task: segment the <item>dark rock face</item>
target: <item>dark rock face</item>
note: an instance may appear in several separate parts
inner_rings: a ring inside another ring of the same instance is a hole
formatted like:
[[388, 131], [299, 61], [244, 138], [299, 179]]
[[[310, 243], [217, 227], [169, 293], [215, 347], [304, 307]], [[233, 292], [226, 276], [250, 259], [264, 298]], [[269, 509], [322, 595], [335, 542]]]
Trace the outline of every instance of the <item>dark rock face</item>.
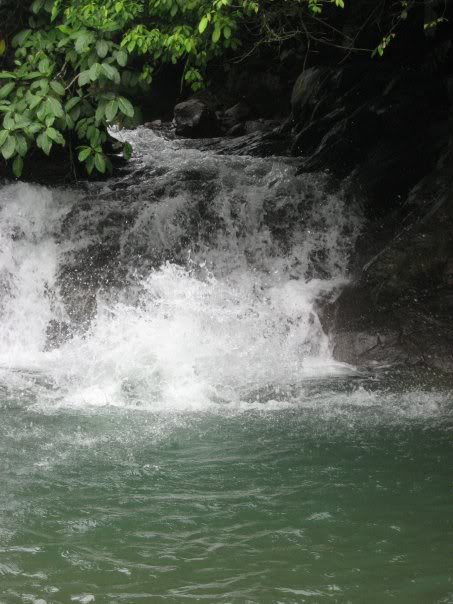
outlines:
[[240, 124], [244, 124], [245, 120], [250, 116], [252, 112], [250, 106], [244, 102], [240, 102], [226, 110], [221, 116], [222, 127], [224, 131], [229, 131]]
[[360, 365], [387, 363], [423, 366], [453, 372], [453, 232], [453, 146], [451, 144], [434, 169], [412, 189], [401, 209], [393, 216], [394, 226], [392, 237], [382, 243], [377, 255], [367, 260], [367, 251], [382, 238], [377, 231], [375, 222], [370, 221], [362, 238], [370, 245], [361, 244], [360, 261], [368, 260], [358, 272], [357, 279], [325, 313], [325, 322], [334, 334], [335, 354], [338, 359]]
[[294, 85], [291, 96], [291, 102], [292, 116], [295, 122], [303, 127], [304, 124], [310, 124], [320, 112], [323, 100], [328, 102], [326, 109], [328, 112], [329, 97], [331, 93], [337, 86], [336, 80], [342, 75], [340, 69], [335, 75], [335, 71], [330, 68], [322, 67], [311, 67], [302, 72], [299, 76]]
[[342, 179], [358, 168], [362, 175], [358, 179], [366, 197], [373, 202], [388, 202], [388, 207], [393, 206], [396, 196], [407, 194], [411, 187], [434, 166], [445, 143], [445, 138], [439, 130], [443, 129], [448, 110], [448, 100], [445, 86], [440, 78], [431, 76], [414, 69], [391, 70], [385, 67], [374, 69], [351, 66], [342, 69], [322, 68], [310, 69], [299, 77], [294, 88], [292, 99], [293, 130], [294, 134], [293, 153], [304, 157], [302, 169], [306, 171], [329, 170]]
[[281, 126], [281, 122], [274, 120], [257, 119], [259, 120], [250, 120], [245, 123], [245, 132], [248, 134], [259, 132], [265, 133], [266, 132], [271, 132]]
[[230, 65], [227, 77], [222, 71], [222, 76], [207, 89], [197, 92], [187, 100], [177, 105], [174, 110], [174, 122], [176, 129], [176, 135], [191, 138], [206, 138], [224, 135], [228, 137], [238, 137], [257, 132], [269, 132], [283, 121], [288, 116], [290, 109], [290, 94], [297, 70], [297, 60], [294, 64], [296, 71], [290, 78], [282, 73], [283, 63], [273, 64], [266, 62], [262, 56], [260, 60], [254, 60], [238, 65]]
[[289, 111], [289, 96], [291, 88], [286, 82], [282, 75], [274, 69], [270, 69], [269, 63], [262, 62], [247, 65], [241, 64], [233, 67], [230, 71], [224, 85], [229, 97], [239, 100], [245, 99], [247, 104], [253, 109], [253, 113], [262, 118], [269, 119], [277, 115], [287, 115]]
[[297, 79], [292, 96], [292, 152], [302, 158], [301, 171], [329, 170], [334, 180], [347, 179], [349, 195], [362, 201], [366, 222], [353, 265], [355, 280], [340, 296], [335, 303], [322, 309], [323, 326], [333, 335], [335, 356], [339, 360], [362, 366], [381, 364], [419, 365], [453, 372], [453, 199], [453, 141], [447, 81], [415, 68], [396, 69], [349, 66], [345, 68], [310, 68]]
[[176, 134], [190, 138], [205, 137], [211, 137], [216, 136], [219, 132], [218, 122], [214, 112], [203, 100], [196, 98], [192, 98], [176, 105], [174, 111], [174, 119], [176, 130]]

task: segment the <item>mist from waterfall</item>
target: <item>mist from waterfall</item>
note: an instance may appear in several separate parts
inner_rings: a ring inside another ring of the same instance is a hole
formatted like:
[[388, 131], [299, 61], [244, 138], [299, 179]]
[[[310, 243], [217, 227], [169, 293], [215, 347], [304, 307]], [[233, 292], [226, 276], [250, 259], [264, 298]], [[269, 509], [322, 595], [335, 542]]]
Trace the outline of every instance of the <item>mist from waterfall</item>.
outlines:
[[46, 398], [58, 398], [62, 404], [137, 404], [157, 406], [202, 406], [215, 402], [249, 400], [264, 390], [274, 395], [305, 377], [348, 371], [347, 367], [334, 362], [316, 310], [319, 299], [333, 297], [347, 280], [349, 255], [361, 227], [356, 208], [346, 204], [340, 194], [330, 193], [323, 175], [299, 176], [291, 159], [227, 158], [183, 148], [143, 130], [130, 134], [139, 155], [134, 171], [110, 181], [72, 190], [13, 183], [0, 190], [0, 272], [2, 287], [0, 314], [0, 379], [8, 383], [25, 382], [40, 375], [46, 385]]

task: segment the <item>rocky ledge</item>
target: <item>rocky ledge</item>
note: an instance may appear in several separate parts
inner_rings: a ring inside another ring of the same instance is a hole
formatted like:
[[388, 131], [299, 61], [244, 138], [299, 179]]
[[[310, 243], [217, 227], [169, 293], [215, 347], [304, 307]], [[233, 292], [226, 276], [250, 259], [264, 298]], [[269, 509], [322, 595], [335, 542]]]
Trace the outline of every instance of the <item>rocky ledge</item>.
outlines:
[[[438, 160], [436, 167], [417, 183], [409, 193], [388, 235], [380, 245], [380, 249], [371, 259], [367, 259], [367, 250], [379, 239], [379, 223], [370, 220], [365, 231], [357, 263], [356, 279], [325, 312], [326, 322], [333, 335], [335, 356], [340, 360], [360, 365], [369, 365], [386, 363], [423, 366], [453, 373], [453, 145]], [[364, 244], [368, 239], [370, 246]]]
[[296, 83], [293, 94], [293, 152], [302, 155], [302, 171], [328, 170], [343, 186], [350, 197], [360, 201], [366, 221], [352, 264], [353, 281], [334, 302], [321, 309], [325, 327], [331, 332], [336, 359], [360, 366], [391, 364], [421, 366], [453, 372], [453, 172], [453, 143], [451, 81], [429, 75], [421, 70], [377, 71], [358, 74], [347, 70], [313, 69], [303, 74]]

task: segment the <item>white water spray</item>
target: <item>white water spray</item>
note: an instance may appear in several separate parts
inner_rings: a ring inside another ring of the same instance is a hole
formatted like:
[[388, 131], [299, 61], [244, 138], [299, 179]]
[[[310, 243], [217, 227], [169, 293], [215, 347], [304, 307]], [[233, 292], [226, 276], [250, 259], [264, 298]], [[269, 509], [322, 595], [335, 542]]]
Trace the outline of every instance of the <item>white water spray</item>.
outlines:
[[[140, 177], [113, 181], [108, 186], [92, 187], [84, 201], [81, 192], [64, 192], [19, 184], [0, 188], [0, 270], [2, 289], [0, 300], [0, 381], [17, 384], [18, 375], [28, 380], [31, 370], [47, 377], [46, 395], [65, 405], [149, 405], [153, 407], [204, 407], [215, 402], [250, 400], [265, 388], [277, 392], [308, 377], [345, 371], [344, 366], [334, 363], [315, 309], [320, 296], [330, 295], [346, 282], [348, 255], [358, 233], [359, 222], [339, 198], [323, 193], [323, 179], [297, 176], [291, 162], [246, 158], [223, 158], [177, 147], [149, 133], [137, 131], [134, 142], [141, 151]], [[96, 298], [95, 312], [77, 325], [74, 299]], [[68, 338], [50, 350], [48, 326], [68, 324]]]

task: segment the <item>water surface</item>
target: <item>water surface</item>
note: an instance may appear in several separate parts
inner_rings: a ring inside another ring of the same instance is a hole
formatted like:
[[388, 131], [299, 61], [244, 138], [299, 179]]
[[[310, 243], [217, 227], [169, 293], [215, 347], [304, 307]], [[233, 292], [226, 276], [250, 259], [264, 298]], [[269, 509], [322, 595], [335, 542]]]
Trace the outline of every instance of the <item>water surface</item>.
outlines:
[[358, 602], [453, 602], [451, 544], [453, 540], [453, 517], [451, 512], [452, 404], [447, 390], [390, 391], [371, 379], [335, 378], [294, 386], [291, 393], [260, 393], [255, 399], [229, 405], [214, 404], [204, 410], [152, 411], [134, 405], [73, 408], [43, 405], [24, 390], [21, 397], [2, 393], [0, 531], [1, 602], [178, 602], [191, 601], [245, 603]]
[[319, 304], [335, 298], [349, 278], [349, 260], [361, 228], [360, 205], [335, 189], [324, 174], [300, 175], [294, 160], [282, 158], [223, 157], [140, 131], [126, 133], [137, 151], [129, 172], [106, 181], [67, 190], [14, 183], [0, 189], [0, 604], [219, 602], [227, 604], [372, 603], [453, 603], [451, 479], [452, 383], [419, 371], [406, 374], [381, 371], [367, 374], [336, 361], [318, 315]]

